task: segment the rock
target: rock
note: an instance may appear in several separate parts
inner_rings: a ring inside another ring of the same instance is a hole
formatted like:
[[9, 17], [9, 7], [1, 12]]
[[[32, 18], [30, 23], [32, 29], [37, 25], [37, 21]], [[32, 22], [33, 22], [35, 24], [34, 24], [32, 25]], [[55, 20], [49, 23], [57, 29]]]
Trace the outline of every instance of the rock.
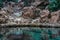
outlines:
[[8, 21], [4, 18], [0, 18], [0, 24], [8, 23], [6, 22]]
[[31, 23], [40, 23], [40, 20], [42, 19], [38, 18], [33, 20], [32, 19]]
[[14, 22], [14, 17], [10, 16], [7, 18], [9, 19], [8, 22]]
[[38, 15], [39, 17], [40, 10], [39, 10], [36, 8], [31, 6], [31, 7], [24, 9], [25, 12], [24, 12], [22, 16], [25, 18], [30, 18], [35, 19]]
[[42, 18], [41, 18], [40, 22], [43, 23], [48, 23], [49, 21], [50, 20], [46, 17]]
[[40, 15], [41, 19], [42, 24], [44, 22], [48, 22], [48, 17], [49, 11], [48, 10], [44, 10], [43, 11], [42, 10]]
[[40, 4], [42, 2], [38, 1], [40, 2], [35, 2], [31, 4], [34, 6], [36, 6]]
[[[48, 0], [41, 0], [39, 1], [40, 3], [35, 7], [42, 9], [42, 10], [46, 9], [47, 5], [49, 4]], [[35, 3], [35, 5], [36, 5], [36, 4]]]
[[21, 17], [19, 18], [17, 18], [13, 21], [19, 24], [22, 23], [30, 23], [31, 20], [29, 19], [25, 19]]
[[28, 9], [27, 7], [26, 12], [23, 13], [25, 14], [21, 15], [25, 18], [34, 18], [35, 15], [34, 14], [32, 9]]
[[49, 13], [49, 11], [48, 10], [45, 10], [41, 11], [41, 12], [40, 16], [43, 17], [47, 17]]
[[22, 11], [20, 12], [14, 13], [15, 16], [18, 17], [22, 16]]
[[0, 11], [0, 24], [3, 23], [7, 23], [8, 17], [6, 16], [6, 12], [4, 11]]
[[58, 11], [56, 12], [51, 13], [52, 16], [50, 20], [51, 23], [57, 23], [59, 19], [59, 12]]

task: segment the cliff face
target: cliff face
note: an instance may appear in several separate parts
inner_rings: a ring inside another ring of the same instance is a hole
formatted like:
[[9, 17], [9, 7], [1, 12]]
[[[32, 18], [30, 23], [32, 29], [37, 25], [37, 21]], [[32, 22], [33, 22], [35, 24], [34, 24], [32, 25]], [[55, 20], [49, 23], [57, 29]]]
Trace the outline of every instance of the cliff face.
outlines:
[[[59, 15], [60, 11], [60, 10], [57, 9], [60, 9], [59, 5], [60, 7], [60, 2], [57, 0], [22, 0], [24, 1], [21, 0], [21, 1], [17, 3], [15, 2], [10, 2], [4, 3], [4, 4], [3, 8], [0, 8], [0, 12], [1, 10], [0, 15], [0, 22], [4, 23], [11, 23], [9, 24], [14, 23], [18, 24], [23, 23], [28, 23], [26, 24], [31, 23], [46, 23], [44, 22], [49, 23], [59, 23], [60, 19], [59, 20], [60, 16], [60, 13]], [[11, 1], [12, 0], [10, 0], [10, 1]], [[57, 10], [58, 10], [58, 11], [57, 12]], [[53, 13], [53, 11], [54, 11], [54, 12]], [[6, 20], [3, 20], [4, 19]], [[55, 20], [54, 21], [54, 19], [55, 19]], [[6, 21], [7, 19], [7, 22]]]

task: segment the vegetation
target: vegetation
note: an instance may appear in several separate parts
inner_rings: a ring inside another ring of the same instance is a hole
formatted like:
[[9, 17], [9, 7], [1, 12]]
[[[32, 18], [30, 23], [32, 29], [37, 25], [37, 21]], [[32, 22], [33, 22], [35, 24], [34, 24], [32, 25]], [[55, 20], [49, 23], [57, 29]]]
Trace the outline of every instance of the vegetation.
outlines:
[[56, 11], [60, 9], [60, 0], [49, 0], [48, 10], [49, 9], [51, 11]]

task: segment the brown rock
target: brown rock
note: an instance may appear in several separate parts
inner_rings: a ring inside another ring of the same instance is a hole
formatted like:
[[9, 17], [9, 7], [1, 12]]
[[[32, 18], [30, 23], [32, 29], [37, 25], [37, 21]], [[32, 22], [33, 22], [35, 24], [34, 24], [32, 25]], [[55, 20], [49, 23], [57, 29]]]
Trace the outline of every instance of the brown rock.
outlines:
[[48, 10], [44, 10], [40, 12], [42, 13], [40, 15], [41, 19], [41, 22], [48, 22], [48, 17], [49, 11]]
[[6, 12], [1, 10], [0, 13], [0, 25], [2, 23], [6, 23], [7, 21], [8, 16], [7, 18], [6, 13]]
[[56, 12], [51, 13], [52, 16], [50, 20], [51, 23], [57, 23], [59, 19], [59, 15], [58, 11]]
[[22, 16], [25, 18], [35, 18], [36, 16], [33, 11], [33, 10], [29, 8], [28, 10], [28, 7]]
[[43, 10], [40, 15], [42, 17], [47, 17], [49, 13], [49, 11], [47, 10]]

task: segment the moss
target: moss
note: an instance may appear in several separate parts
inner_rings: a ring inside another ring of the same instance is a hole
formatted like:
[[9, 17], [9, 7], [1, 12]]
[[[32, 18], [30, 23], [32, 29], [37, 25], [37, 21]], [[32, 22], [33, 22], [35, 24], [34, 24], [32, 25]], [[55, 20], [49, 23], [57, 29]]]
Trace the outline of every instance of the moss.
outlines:
[[60, 9], [60, 0], [49, 0], [48, 10], [49, 9], [51, 11], [56, 11]]

